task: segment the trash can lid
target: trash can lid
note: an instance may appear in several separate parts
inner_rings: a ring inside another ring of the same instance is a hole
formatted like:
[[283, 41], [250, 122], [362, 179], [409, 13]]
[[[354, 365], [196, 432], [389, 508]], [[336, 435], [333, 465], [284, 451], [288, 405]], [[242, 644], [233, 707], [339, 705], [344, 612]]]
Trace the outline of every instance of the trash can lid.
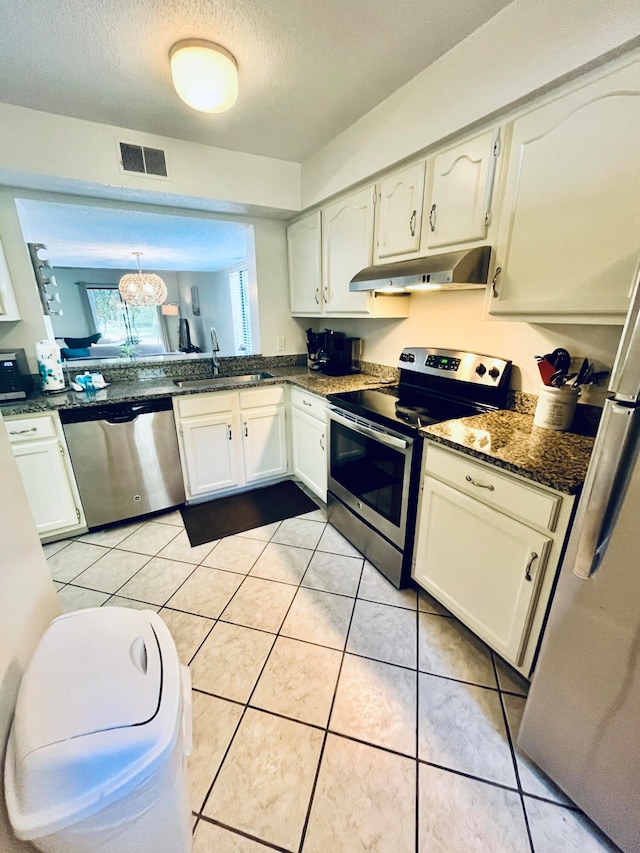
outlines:
[[112, 607], [82, 610], [56, 618], [42, 637], [22, 679], [8, 749], [5, 773], [9, 816], [19, 838], [35, 838], [67, 826], [122, 797], [141, 782], [168, 757], [175, 742], [181, 709], [180, 667], [174, 643], [162, 619], [154, 612]]

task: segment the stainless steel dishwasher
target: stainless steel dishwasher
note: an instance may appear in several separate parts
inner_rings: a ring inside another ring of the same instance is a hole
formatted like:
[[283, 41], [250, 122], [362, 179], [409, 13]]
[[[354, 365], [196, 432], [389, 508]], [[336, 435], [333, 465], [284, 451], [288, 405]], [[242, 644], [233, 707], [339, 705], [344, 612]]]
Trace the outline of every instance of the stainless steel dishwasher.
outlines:
[[174, 418], [170, 399], [100, 405], [59, 411], [88, 527], [94, 527], [182, 504], [185, 498]]

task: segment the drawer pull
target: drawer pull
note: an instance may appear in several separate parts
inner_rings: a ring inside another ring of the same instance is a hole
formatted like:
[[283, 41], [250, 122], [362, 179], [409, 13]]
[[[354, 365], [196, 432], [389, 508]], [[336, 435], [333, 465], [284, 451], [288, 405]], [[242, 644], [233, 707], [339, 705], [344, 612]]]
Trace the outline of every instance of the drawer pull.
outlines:
[[303, 401], [302, 401], [305, 406], [311, 407], [312, 405], [312, 403], [308, 402], [307, 401], [303, 399]]
[[494, 486], [491, 484], [484, 484], [477, 481], [473, 479], [469, 474], [465, 476], [466, 481], [479, 488], [484, 488], [490, 491], [494, 491]]
[[33, 427], [19, 430], [9, 430], [10, 435], [19, 435], [28, 433], [33, 432], [37, 432], [37, 427]]
[[325, 437], [324, 433], [323, 433], [320, 438], [320, 445], [323, 451], [325, 450], [325, 442], [324, 444]]
[[538, 557], [538, 555], [535, 551], [531, 553], [531, 556], [525, 570], [525, 577], [528, 582], [532, 582], [531, 569], [534, 562]]

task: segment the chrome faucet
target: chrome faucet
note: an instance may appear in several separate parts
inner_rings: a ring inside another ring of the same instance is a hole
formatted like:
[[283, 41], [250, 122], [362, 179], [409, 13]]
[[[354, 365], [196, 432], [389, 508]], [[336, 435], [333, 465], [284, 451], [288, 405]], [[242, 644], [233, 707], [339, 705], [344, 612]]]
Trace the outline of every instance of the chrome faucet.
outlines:
[[212, 326], [210, 330], [212, 353], [212, 358], [213, 376], [218, 376], [220, 369], [220, 365], [217, 353], [218, 353], [220, 349], [216, 329]]

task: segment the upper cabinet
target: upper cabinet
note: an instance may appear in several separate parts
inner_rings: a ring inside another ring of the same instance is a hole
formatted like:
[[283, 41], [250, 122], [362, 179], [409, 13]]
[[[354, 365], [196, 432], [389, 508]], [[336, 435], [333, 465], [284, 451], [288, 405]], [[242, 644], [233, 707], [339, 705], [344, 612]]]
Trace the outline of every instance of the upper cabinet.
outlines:
[[372, 261], [373, 233], [373, 192], [371, 188], [365, 188], [335, 202], [322, 211], [323, 249], [323, 285], [324, 311], [331, 314], [356, 313], [367, 314], [369, 294], [361, 292], [353, 293], [349, 291], [349, 281], [362, 269], [371, 265]]
[[19, 320], [20, 315], [8, 267], [1, 241], [0, 243], [0, 321]]
[[322, 313], [321, 235], [321, 213], [317, 211], [290, 225], [287, 229], [287, 239], [290, 287], [290, 307], [293, 314], [299, 313], [309, 315]]
[[425, 162], [420, 162], [382, 179], [377, 186], [376, 194], [375, 262], [386, 263], [395, 256], [417, 254], [420, 249], [425, 173]]
[[435, 155], [432, 161], [430, 196], [424, 222], [425, 246], [428, 251], [470, 242], [486, 240], [488, 227], [491, 217], [491, 201], [496, 162], [499, 151], [499, 131], [491, 130]]
[[501, 268], [487, 297], [490, 314], [520, 316], [535, 322], [620, 322], [627, 311], [630, 286], [640, 252], [640, 160], [638, 144], [640, 137], [640, 62], [635, 62], [597, 79], [589, 78], [566, 93], [513, 121], [511, 147], [500, 226], [496, 263]]
[[371, 265], [373, 246], [373, 188], [368, 187], [342, 198], [338, 201], [289, 225], [287, 231], [291, 311], [293, 315], [333, 317], [408, 317], [408, 296], [387, 296], [366, 292], [350, 292], [349, 282], [360, 270]]

